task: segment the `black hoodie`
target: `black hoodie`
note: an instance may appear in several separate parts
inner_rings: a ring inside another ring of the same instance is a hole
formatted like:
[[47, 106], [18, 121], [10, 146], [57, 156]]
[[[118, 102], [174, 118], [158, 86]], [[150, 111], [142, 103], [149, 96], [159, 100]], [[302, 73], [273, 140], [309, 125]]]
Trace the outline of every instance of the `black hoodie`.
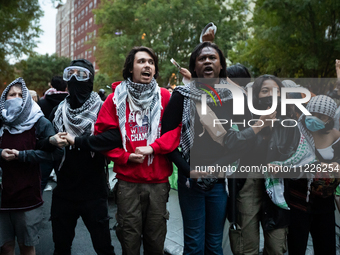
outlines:
[[46, 118], [50, 118], [49, 117], [52, 111], [55, 106], [59, 105], [60, 102], [63, 101], [68, 94], [66, 93], [59, 93], [57, 94], [53, 94], [47, 95], [46, 94], [44, 98], [39, 100], [38, 103]]

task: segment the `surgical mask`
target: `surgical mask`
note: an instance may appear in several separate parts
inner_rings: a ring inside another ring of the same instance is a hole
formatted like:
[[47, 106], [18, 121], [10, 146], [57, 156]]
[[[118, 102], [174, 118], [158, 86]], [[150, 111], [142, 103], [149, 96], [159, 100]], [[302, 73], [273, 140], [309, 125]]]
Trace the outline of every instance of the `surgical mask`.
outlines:
[[2, 111], [2, 115], [6, 122], [9, 123], [13, 121], [17, 118], [18, 115], [22, 110], [23, 99], [19, 97], [17, 97], [15, 98], [6, 100], [4, 104], [4, 108]]
[[321, 130], [325, 128], [325, 123], [321, 120], [318, 118], [314, 116], [306, 116], [305, 121], [305, 122], [307, 129], [311, 131], [311, 132], [315, 132]]

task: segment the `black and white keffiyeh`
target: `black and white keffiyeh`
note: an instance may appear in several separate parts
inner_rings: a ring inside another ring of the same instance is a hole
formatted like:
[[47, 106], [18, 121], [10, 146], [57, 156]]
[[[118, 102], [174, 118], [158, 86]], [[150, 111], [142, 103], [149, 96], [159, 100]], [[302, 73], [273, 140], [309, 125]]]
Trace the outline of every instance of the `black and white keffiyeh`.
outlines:
[[[184, 103], [182, 119], [182, 125], [180, 145], [181, 151], [184, 159], [189, 163], [190, 155], [190, 150], [193, 146], [195, 133], [194, 130], [195, 115], [196, 109], [196, 102], [200, 102], [203, 94], [208, 95], [204, 90], [199, 89], [199, 87], [203, 87], [203, 85], [196, 85], [197, 81], [193, 80], [192, 82], [187, 84], [183, 86], [178, 86], [174, 89], [184, 96]], [[233, 98], [230, 89], [219, 88], [221, 89], [215, 89], [221, 99], [222, 103], [230, 100]], [[207, 105], [215, 105], [214, 100], [209, 96], [207, 96]], [[228, 84], [227, 80], [221, 79], [219, 84]], [[213, 94], [215, 101], [219, 102], [216, 95]]]
[[[311, 113], [318, 113], [323, 114], [329, 117], [334, 119], [336, 111], [337, 105], [333, 99], [325, 95], [317, 95], [319, 96], [312, 97], [310, 101], [308, 103], [306, 109]], [[300, 130], [301, 133], [303, 134], [311, 148], [312, 151], [315, 151], [315, 145], [314, 140], [310, 131], [303, 125], [302, 124], [303, 119], [304, 121], [305, 114], [302, 114], [299, 119], [298, 122], [298, 126]]]
[[[25, 83], [24, 79], [20, 77], [9, 84], [3, 92], [0, 99], [0, 110], [1, 114], [0, 117], [2, 121], [3, 125], [0, 129], [0, 136], [2, 136], [4, 130], [8, 130], [9, 133], [14, 134], [19, 134], [31, 129], [38, 120], [44, 115], [41, 110], [38, 104], [33, 100]], [[16, 84], [20, 84], [22, 91], [22, 104], [18, 111], [13, 115], [8, 112], [4, 109], [7, 95], [10, 89]]]
[[[313, 97], [308, 103], [306, 109], [311, 113], [318, 113], [323, 114], [334, 119], [337, 105], [333, 99], [325, 95], [320, 95]], [[312, 158], [316, 159], [315, 149], [316, 151], [315, 144], [313, 137], [311, 133], [302, 123], [303, 122], [305, 118], [305, 114], [302, 114], [299, 119], [298, 121], [298, 125], [299, 129], [302, 134], [306, 139], [309, 149], [312, 154]], [[315, 175], [311, 173], [307, 173], [307, 187], [308, 189], [307, 194], [306, 201], [309, 202], [309, 197], [311, 190], [311, 184]]]
[[97, 119], [98, 113], [102, 105], [102, 101], [97, 93], [92, 91], [90, 96], [88, 100], [80, 107], [72, 110], [68, 101], [69, 96], [66, 97], [59, 105], [55, 113], [55, 116], [53, 122], [54, 129], [58, 132], [67, 132], [74, 136], [80, 136], [84, 134], [93, 135], [94, 131], [94, 125]]
[[[119, 122], [119, 126], [122, 138], [123, 147], [126, 152], [126, 130], [125, 126], [126, 122], [126, 102], [129, 101], [130, 114], [138, 114], [142, 118], [146, 115], [148, 118], [148, 128], [147, 145], [151, 144], [160, 136], [159, 131], [160, 118], [162, 106], [161, 101], [160, 89], [158, 86], [157, 81], [153, 78], [149, 84], [141, 84], [132, 82], [130, 78], [128, 78], [116, 87], [113, 99], [113, 101], [116, 106], [117, 114]], [[148, 165], [150, 165], [153, 159], [152, 155], [149, 155]]]

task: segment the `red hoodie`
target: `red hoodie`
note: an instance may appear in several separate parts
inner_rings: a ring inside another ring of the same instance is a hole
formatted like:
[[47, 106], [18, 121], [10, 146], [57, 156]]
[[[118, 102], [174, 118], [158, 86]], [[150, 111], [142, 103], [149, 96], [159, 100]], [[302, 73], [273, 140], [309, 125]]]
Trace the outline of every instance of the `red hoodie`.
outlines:
[[[163, 135], [150, 145], [154, 151], [153, 163], [148, 166], [148, 160], [147, 156], [142, 164], [128, 162], [129, 155], [135, 151], [136, 147], [147, 145], [147, 133], [148, 129], [147, 125], [138, 126], [136, 122], [127, 118], [125, 126], [126, 130], [126, 146], [127, 152], [122, 148], [118, 148], [102, 153], [115, 163], [113, 169], [117, 174], [117, 178], [125, 181], [137, 183], [161, 183], [168, 182], [168, 178], [172, 173], [172, 165], [171, 163], [164, 154], [169, 153], [178, 147], [181, 128], [180, 127]], [[119, 128], [119, 123], [115, 104], [113, 102], [114, 93], [111, 93], [106, 99], [99, 113], [95, 127], [95, 134], [101, 133], [109, 129]], [[167, 89], [161, 88], [161, 102], [162, 106], [161, 113], [161, 120], [163, 115], [164, 110], [168, 103], [170, 98], [170, 94]], [[130, 109], [127, 101], [126, 104], [126, 116], [130, 115]], [[120, 82], [116, 82], [112, 84], [113, 92]], [[160, 119], [159, 128], [161, 125], [161, 121]]]

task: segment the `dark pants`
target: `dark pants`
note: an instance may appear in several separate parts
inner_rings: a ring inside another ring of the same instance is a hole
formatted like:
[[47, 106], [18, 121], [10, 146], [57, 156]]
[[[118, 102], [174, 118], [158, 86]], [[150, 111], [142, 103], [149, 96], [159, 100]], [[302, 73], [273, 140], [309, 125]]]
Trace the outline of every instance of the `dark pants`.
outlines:
[[101, 199], [86, 201], [70, 201], [53, 196], [52, 202], [51, 215], [53, 238], [55, 246], [55, 255], [70, 255], [72, 243], [75, 235], [75, 229], [79, 216], [81, 216], [91, 236], [94, 249], [98, 255], [114, 255], [114, 249], [111, 243], [111, 239], [109, 227], [108, 206], [107, 199]]
[[54, 166], [53, 162], [42, 162], [44, 163], [40, 163], [41, 179], [41, 192], [42, 194], [47, 184], [51, 173], [54, 167]]
[[335, 223], [335, 218], [334, 211], [329, 213], [317, 214], [310, 214], [294, 208], [291, 208], [291, 223], [289, 227], [288, 238], [288, 248], [289, 254], [296, 255], [305, 255], [308, 240], [309, 232], [310, 232], [313, 239], [314, 254], [317, 255], [336, 255]]
[[123, 255], [139, 255], [141, 242], [143, 241], [144, 254], [151, 255], [164, 255], [164, 243], [167, 229], [166, 220], [169, 219], [169, 214], [166, 208], [166, 204], [168, 200], [170, 187], [169, 183], [158, 183], [152, 184], [126, 182], [119, 179], [116, 196], [117, 210], [117, 220], [118, 224], [116, 230], [116, 234], [121, 244]]

